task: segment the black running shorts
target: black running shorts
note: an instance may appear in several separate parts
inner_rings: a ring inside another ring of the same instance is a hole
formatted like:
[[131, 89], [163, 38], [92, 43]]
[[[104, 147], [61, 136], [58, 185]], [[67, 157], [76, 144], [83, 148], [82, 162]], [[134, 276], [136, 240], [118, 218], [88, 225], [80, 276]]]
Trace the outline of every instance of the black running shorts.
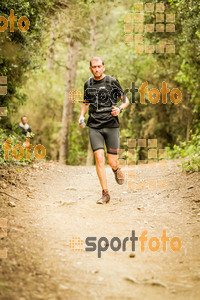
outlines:
[[104, 142], [105, 142], [107, 149], [107, 153], [112, 154], [118, 154], [119, 150], [120, 141], [120, 137], [119, 128], [107, 128], [97, 129], [89, 127], [89, 134], [91, 146], [93, 150], [93, 152], [99, 149], [104, 149]]

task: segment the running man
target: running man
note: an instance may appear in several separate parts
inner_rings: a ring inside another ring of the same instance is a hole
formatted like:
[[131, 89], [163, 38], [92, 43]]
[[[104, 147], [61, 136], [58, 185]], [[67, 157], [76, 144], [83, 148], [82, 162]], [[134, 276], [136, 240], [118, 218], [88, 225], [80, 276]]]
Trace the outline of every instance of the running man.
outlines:
[[[89, 69], [93, 75], [84, 85], [84, 101], [81, 107], [79, 122], [79, 126], [83, 127], [84, 117], [89, 107], [89, 117], [86, 125], [89, 127], [89, 132], [90, 142], [95, 156], [97, 173], [102, 189], [102, 197], [97, 202], [97, 204], [107, 204], [110, 200], [110, 196], [108, 191], [106, 175], [104, 149], [104, 141], [107, 148], [107, 155], [108, 161], [115, 175], [116, 182], [121, 185], [124, 181], [124, 175], [119, 167], [118, 156], [118, 152], [120, 145], [119, 120], [117, 116], [129, 105], [129, 100], [125, 95], [117, 79], [108, 75], [104, 75], [105, 67], [102, 57], [96, 56], [91, 59]], [[121, 105], [117, 107], [117, 102], [121, 100]]]

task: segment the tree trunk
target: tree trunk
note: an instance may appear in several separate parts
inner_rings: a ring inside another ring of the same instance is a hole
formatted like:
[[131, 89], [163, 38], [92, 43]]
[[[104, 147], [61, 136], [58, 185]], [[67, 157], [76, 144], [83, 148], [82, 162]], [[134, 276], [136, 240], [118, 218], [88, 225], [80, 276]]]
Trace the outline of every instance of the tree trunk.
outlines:
[[69, 124], [73, 117], [73, 105], [72, 101], [69, 100], [69, 92], [74, 88], [76, 77], [76, 73], [78, 60], [78, 56], [79, 42], [77, 41], [72, 37], [69, 44], [68, 54], [67, 58], [66, 67], [66, 81], [65, 98], [63, 108], [62, 126], [61, 137], [60, 152], [59, 161], [62, 165], [68, 163], [69, 147]]
[[[91, 22], [91, 37], [92, 51], [92, 55], [93, 57], [96, 53], [96, 47], [97, 49], [96, 43], [97, 45], [96, 40], [96, 16], [94, 15], [92, 15], [90, 20]], [[94, 156], [93, 151], [91, 147], [90, 141], [88, 141], [88, 145], [87, 158], [86, 163], [87, 167], [89, 165], [94, 165]]]
[[53, 68], [54, 54], [55, 50], [54, 37], [54, 28], [52, 28], [51, 31], [51, 39], [50, 44], [49, 51], [47, 59], [47, 69], [51, 71]]
[[97, 46], [96, 35], [96, 17], [97, 16], [93, 15], [91, 17], [91, 32], [90, 30], [91, 36], [92, 51], [92, 55], [95, 55], [96, 53]]
[[190, 137], [190, 124], [191, 126], [190, 121], [190, 117], [188, 117], [187, 125], [186, 134], [186, 142], [188, 142]]

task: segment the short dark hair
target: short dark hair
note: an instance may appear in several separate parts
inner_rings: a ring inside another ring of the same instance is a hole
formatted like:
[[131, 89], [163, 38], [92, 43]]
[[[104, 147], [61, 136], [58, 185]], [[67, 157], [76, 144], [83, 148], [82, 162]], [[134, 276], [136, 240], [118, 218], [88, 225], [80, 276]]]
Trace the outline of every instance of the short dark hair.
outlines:
[[22, 116], [21, 119], [22, 120], [24, 118], [28, 118], [26, 116]]
[[102, 65], [104, 65], [104, 61], [102, 57], [98, 56], [95, 56], [91, 58], [90, 62], [90, 66], [92, 66], [92, 61], [95, 60], [99, 60], [99, 59], [102, 61]]

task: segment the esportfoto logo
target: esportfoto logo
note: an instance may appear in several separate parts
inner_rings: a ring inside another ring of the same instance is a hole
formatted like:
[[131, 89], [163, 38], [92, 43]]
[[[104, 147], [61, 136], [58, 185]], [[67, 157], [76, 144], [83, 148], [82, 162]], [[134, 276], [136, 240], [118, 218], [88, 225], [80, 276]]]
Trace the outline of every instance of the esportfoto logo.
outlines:
[[[162, 251], [165, 252], [169, 246], [172, 251], [176, 252], [180, 250], [182, 245], [180, 237], [175, 236], [170, 239], [167, 235], [165, 230], [162, 231], [162, 235], [160, 239], [154, 236], [148, 240], [147, 233], [149, 232], [145, 229], [139, 237], [135, 235], [135, 230], [132, 230], [130, 237], [126, 237], [122, 240], [118, 237], [113, 237], [109, 242], [108, 238], [104, 237], [96, 238], [98, 237], [86, 237], [85, 242], [79, 237], [73, 237], [69, 243], [69, 247], [74, 251], [82, 251], [93, 252], [97, 251], [97, 257], [101, 259], [102, 252], [106, 252], [110, 248], [112, 251], [117, 252], [121, 250], [123, 252], [127, 251], [127, 243], [131, 241], [131, 248], [132, 252], [136, 251], [135, 243], [139, 241], [140, 243], [140, 251], [143, 252], [145, 251], [145, 247], [149, 246], [148, 247], [150, 251], [155, 252], [159, 250], [162, 246]], [[83, 248], [85, 244], [87, 247]]]

